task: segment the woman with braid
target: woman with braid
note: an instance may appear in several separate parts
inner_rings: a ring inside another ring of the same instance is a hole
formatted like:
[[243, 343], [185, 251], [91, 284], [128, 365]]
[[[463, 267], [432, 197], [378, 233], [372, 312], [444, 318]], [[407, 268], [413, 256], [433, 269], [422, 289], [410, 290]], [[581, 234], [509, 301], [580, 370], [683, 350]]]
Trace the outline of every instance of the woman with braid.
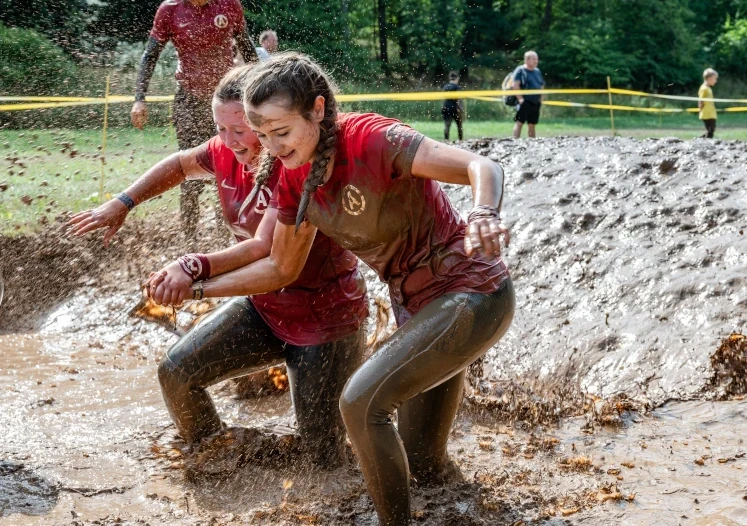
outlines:
[[[223, 380], [257, 371], [285, 361], [301, 444], [314, 462], [326, 467], [338, 466], [344, 458], [344, 428], [337, 403], [345, 382], [362, 361], [364, 340], [363, 323], [367, 316], [365, 283], [358, 272], [356, 257], [319, 233], [308, 248], [306, 264], [295, 279], [276, 292], [232, 299], [203, 320], [170, 349], [159, 366], [158, 374], [164, 399], [181, 437], [192, 443], [220, 430], [223, 425], [205, 388]], [[159, 297], [157, 301], [177, 304], [192, 296], [191, 284], [240, 267], [269, 255], [278, 210], [270, 206], [272, 192], [276, 188], [280, 163], [267, 155], [261, 160], [256, 175], [253, 166], [262, 147], [246, 122], [242, 104], [243, 86], [249, 75], [251, 65], [231, 70], [221, 81], [213, 96], [213, 113], [219, 135], [198, 147], [172, 155], [154, 166], [124, 192], [97, 209], [79, 213], [70, 220], [75, 235], [106, 227], [105, 244], [119, 230], [132, 207], [181, 184], [185, 180], [210, 174], [216, 178], [224, 219], [239, 243], [218, 253], [185, 255], [158, 273], [160, 281], [181, 293]], [[234, 296], [241, 293], [224, 288], [224, 296]]]
[[[373, 114], [338, 113], [332, 83], [319, 66], [301, 54], [280, 54], [254, 68], [249, 74], [244, 101], [249, 122], [265, 149], [283, 164], [277, 194], [278, 217], [270, 256], [236, 271], [202, 282], [205, 296], [219, 295], [236, 288], [249, 295], [285, 286], [299, 276], [315, 237], [323, 233], [365, 261], [388, 285], [400, 328], [350, 377], [339, 402], [344, 422], [382, 526], [410, 523], [409, 473], [419, 482], [439, 481], [447, 465], [446, 440], [461, 400], [465, 369], [500, 339], [512, 321], [515, 305], [513, 285], [500, 255], [500, 236], [509, 236], [499, 217], [503, 194], [503, 172], [500, 166], [481, 156], [430, 140], [398, 121]], [[437, 182], [472, 185], [475, 203], [465, 225]], [[393, 412], [398, 411], [398, 427], [392, 423]]]

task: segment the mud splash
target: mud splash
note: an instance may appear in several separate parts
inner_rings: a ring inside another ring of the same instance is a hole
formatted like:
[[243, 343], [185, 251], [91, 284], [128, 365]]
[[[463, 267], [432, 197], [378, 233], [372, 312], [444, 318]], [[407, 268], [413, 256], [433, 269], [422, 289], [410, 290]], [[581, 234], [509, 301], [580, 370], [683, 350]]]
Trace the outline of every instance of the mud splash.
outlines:
[[[745, 146], [740, 143], [664, 140], [565, 138], [534, 141], [474, 141], [464, 145], [503, 162], [508, 178], [505, 215], [515, 238], [506, 255], [520, 296], [518, 314], [508, 337], [471, 370], [467, 401], [451, 434], [450, 449], [455, 469], [452, 479], [440, 487], [413, 486], [413, 521], [418, 524], [651, 524], [732, 524], [747, 524], [747, 463], [744, 440], [747, 435], [747, 401], [743, 400], [745, 247], [743, 224]], [[162, 326], [129, 315], [139, 300], [139, 281], [152, 270], [183, 251], [172, 222], [131, 224], [110, 250], [100, 249], [98, 239], [70, 242], [50, 233], [36, 238], [0, 238], [0, 269], [6, 277], [6, 299], [0, 311], [0, 386], [0, 524], [336, 524], [375, 525], [374, 511], [355, 464], [328, 473], [312, 469], [294, 451], [292, 407], [282, 384], [282, 369], [241, 386], [225, 384], [211, 390], [222, 418], [237, 429], [194, 457], [179, 443], [164, 407], [156, 377], [157, 362], [176, 338], [172, 318]], [[384, 287], [367, 272], [374, 316], [368, 344], [375, 346], [394, 326]], [[221, 467], [209, 477], [185, 477], [192, 462]], [[470, 206], [465, 189], [446, 187], [463, 211]], [[203, 224], [206, 242], [218, 247], [226, 239]], [[177, 315], [177, 332], [185, 330], [196, 312]]]

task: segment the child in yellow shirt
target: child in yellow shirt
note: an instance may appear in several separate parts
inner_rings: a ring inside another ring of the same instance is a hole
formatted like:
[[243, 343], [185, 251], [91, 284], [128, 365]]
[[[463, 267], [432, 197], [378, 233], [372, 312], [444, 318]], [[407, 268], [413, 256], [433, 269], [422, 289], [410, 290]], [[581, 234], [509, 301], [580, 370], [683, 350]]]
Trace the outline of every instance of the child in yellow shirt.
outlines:
[[[703, 137], [713, 138], [716, 126], [717, 114], [714, 102], [701, 100], [698, 103], [699, 111], [699, 118], [703, 121], [706, 128], [706, 135]], [[716, 83], [718, 79], [718, 74], [714, 69], [708, 68], [703, 72], [704, 81], [699, 89], [698, 96], [701, 99], [713, 99], [713, 95], [712, 88]]]

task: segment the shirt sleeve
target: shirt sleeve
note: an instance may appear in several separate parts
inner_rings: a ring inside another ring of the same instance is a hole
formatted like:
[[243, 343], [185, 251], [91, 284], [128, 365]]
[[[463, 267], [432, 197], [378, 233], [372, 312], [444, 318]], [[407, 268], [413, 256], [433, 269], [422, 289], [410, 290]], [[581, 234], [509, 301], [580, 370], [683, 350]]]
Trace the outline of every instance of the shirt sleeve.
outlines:
[[513, 76], [513, 81], [518, 81], [520, 84], [522, 88], [523, 86], [521, 71], [522, 69], [521, 67], [517, 67], [514, 71]]
[[216, 153], [220, 145], [220, 138], [216, 136], [208, 141], [207, 148], [199, 153], [196, 160], [200, 167], [209, 173], [215, 175], [216, 173], [215, 167], [216, 163]]
[[400, 176], [410, 177], [412, 174], [412, 166], [415, 155], [424, 137], [423, 135], [406, 125], [395, 120], [394, 123], [386, 127], [383, 136], [383, 140], [380, 138], [375, 142], [380, 145], [382, 162], [385, 163], [384, 169], [387, 174], [395, 173]]
[[159, 42], [164, 43], [170, 40], [172, 35], [171, 29], [172, 21], [172, 12], [168, 0], [160, 5], [156, 13], [150, 35]]

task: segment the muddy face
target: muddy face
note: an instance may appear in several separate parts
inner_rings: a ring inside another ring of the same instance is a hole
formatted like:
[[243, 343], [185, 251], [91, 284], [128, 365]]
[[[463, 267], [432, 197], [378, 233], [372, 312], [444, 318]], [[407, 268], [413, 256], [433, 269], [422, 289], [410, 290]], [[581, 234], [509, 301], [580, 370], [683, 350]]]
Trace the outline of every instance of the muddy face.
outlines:
[[233, 151], [238, 161], [243, 164], [250, 164], [259, 152], [260, 148], [259, 140], [248, 124], [242, 104], [238, 102], [229, 102], [223, 103], [213, 100], [213, 115], [218, 133], [223, 143]]
[[269, 151], [272, 156], [279, 158], [285, 167], [289, 169], [295, 169], [313, 160], [319, 140], [320, 132], [319, 124], [322, 120], [324, 115], [324, 97], [318, 97], [309, 115], [304, 115], [289, 106], [288, 102], [283, 99], [271, 99], [257, 107], [250, 105], [246, 107], [247, 115], [252, 128], [265, 148]]

